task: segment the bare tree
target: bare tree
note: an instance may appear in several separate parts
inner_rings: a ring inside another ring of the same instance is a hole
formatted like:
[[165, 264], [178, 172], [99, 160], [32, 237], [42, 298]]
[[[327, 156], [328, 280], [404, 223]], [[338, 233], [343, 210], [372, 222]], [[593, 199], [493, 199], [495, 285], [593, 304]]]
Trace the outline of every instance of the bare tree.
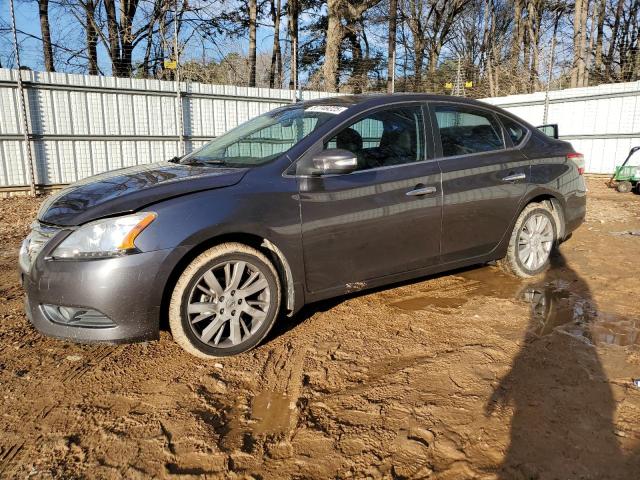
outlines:
[[270, 88], [281, 88], [282, 86], [282, 63], [280, 41], [280, 29], [281, 7], [281, 0], [271, 0], [271, 14], [274, 25], [273, 45], [269, 81]]
[[602, 80], [603, 56], [604, 32], [604, 26], [607, 0], [596, 0], [596, 37], [594, 57], [594, 72], [595, 76], [598, 81]]
[[287, 5], [288, 21], [288, 33], [291, 44], [290, 79], [289, 85], [291, 89], [296, 89], [298, 86], [298, 37], [300, 5], [298, 0], [289, 0]]
[[98, 33], [95, 20], [96, 4], [96, 0], [87, 0], [83, 3], [85, 10], [85, 21], [86, 43], [88, 62], [88, 71], [89, 75], [98, 75], [98, 58], [97, 51]]
[[249, 87], [256, 87], [256, 61], [257, 47], [256, 43], [257, 25], [257, 0], [249, 0], [249, 67], [250, 71], [249, 76]]
[[42, 44], [45, 69], [49, 72], [55, 72], [53, 53], [49, 20], [49, 0], [38, 0], [38, 5], [39, 15], [42, 37]]
[[329, 92], [334, 92], [337, 90], [338, 78], [338, 68], [340, 47], [344, 34], [343, 27], [341, 21], [343, 14], [343, 4], [344, 0], [327, 0], [327, 20], [326, 43], [324, 63], [322, 68], [325, 82], [325, 89]]
[[608, 78], [614, 78], [614, 56], [616, 51], [616, 47], [620, 25], [624, 9], [625, 0], [617, 0], [617, 6], [615, 10], [615, 18], [613, 26], [611, 29], [609, 48], [606, 59], [606, 74]]
[[394, 87], [395, 66], [396, 58], [396, 44], [397, 28], [398, 6], [398, 0], [390, 0], [389, 5], [388, 41], [388, 61], [387, 90], [388, 93], [393, 93]]

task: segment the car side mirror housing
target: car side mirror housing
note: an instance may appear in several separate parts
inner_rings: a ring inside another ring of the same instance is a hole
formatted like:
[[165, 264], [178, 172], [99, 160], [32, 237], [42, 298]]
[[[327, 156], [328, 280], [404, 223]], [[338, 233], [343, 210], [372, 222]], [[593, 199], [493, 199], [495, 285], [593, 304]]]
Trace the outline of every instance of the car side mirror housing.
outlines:
[[558, 124], [547, 124], [536, 127], [536, 128], [546, 135], [552, 138], [557, 139], [559, 138], [558, 131]]
[[358, 167], [358, 163], [357, 156], [352, 152], [342, 149], [327, 149], [313, 156], [312, 161], [314, 175], [346, 174], [355, 171]]

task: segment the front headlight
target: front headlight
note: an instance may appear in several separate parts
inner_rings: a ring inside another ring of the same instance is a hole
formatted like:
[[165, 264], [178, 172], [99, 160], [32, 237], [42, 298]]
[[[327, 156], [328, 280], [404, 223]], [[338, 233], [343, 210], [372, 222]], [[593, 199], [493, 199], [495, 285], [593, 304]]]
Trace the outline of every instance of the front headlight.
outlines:
[[135, 214], [95, 221], [81, 227], [66, 238], [52, 253], [52, 258], [100, 258], [118, 256], [122, 255], [135, 249], [134, 240], [150, 223], [154, 221], [157, 215], [152, 212], [141, 212]]

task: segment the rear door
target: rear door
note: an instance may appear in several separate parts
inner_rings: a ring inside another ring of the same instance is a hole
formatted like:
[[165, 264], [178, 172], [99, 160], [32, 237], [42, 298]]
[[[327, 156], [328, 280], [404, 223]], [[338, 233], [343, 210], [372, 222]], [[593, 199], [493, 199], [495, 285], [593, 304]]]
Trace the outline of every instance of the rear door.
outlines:
[[440, 245], [441, 203], [440, 174], [438, 163], [428, 154], [424, 122], [428, 117], [421, 103], [405, 103], [381, 108], [362, 114], [351, 123], [339, 129], [323, 141], [323, 149], [339, 148], [349, 150], [357, 156], [359, 165], [357, 170], [348, 174], [316, 177], [303, 175], [299, 176], [305, 270], [308, 289], [313, 292], [364, 287], [368, 280], [433, 265], [439, 261]]
[[[530, 172], [529, 161], [514, 144], [511, 133], [504, 129], [496, 114], [492, 110], [464, 104], [441, 102], [432, 102], [430, 106], [438, 159], [442, 174], [443, 205], [442, 242], [442, 262], [447, 262], [470, 259], [488, 254], [497, 246], [517, 213], [520, 202], [527, 190]], [[521, 126], [518, 142], [524, 142], [527, 131]]]

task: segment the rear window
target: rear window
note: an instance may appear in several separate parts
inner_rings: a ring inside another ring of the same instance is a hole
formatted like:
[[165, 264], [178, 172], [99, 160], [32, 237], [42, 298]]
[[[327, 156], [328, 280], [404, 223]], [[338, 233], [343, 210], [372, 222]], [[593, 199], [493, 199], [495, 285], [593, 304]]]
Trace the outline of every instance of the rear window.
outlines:
[[504, 116], [499, 116], [502, 122], [507, 134], [511, 139], [514, 146], [518, 146], [524, 139], [526, 135], [527, 131], [523, 126], [514, 121], [509, 118]]
[[435, 111], [444, 157], [470, 154], [504, 149], [504, 143], [500, 126], [492, 113], [478, 109], [454, 105], [437, 105]]

